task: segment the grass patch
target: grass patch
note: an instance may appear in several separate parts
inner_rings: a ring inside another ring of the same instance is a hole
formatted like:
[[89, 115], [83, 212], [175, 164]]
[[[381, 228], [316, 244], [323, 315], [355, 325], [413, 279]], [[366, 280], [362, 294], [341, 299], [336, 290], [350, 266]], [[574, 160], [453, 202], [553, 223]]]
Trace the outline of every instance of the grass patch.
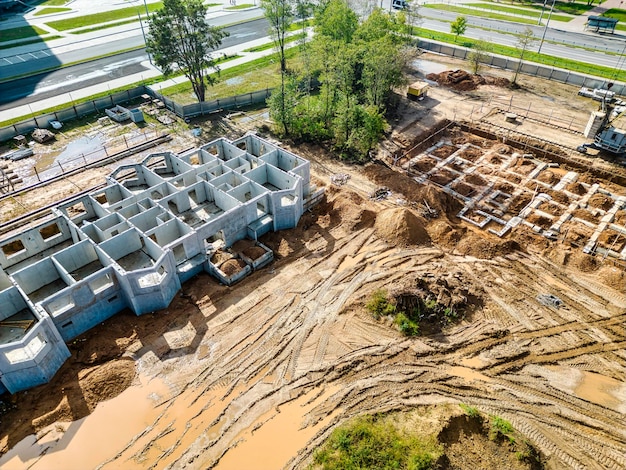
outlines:
[[54, 6], [61, 6], [66, 4], [67, 2], [67, 0], [46, 0], [39, 5], [42, 6], [50, 7]]
[[38, 11], [33, 15], [36, 16], [40, 16], [58, 13], [64, 12], [73, 10], [71, 8], [57, 7], [47, 7], [49, 8], [44, 8]]
[[605, 12], [600, 16], [607, 17], [617, 19], [622, 22], [626, 22], [626, 10], [622, 9], [609, 9], [609, 10]]
[[[244, 50], [244, 52], [259, 52], [265, 50], [270, 49], [274, 47], [274, 43], [270, 42], [262, 45], [250, 48]], [[306, 36], [306, 33], [303, 33], [285, 38], [285, 44], [300, 40]]]
[[254, 4], [242, 4], [240, 5], [236, 5], [225, 8], [225, 10], [238, 10], [242, 9], [251, 8], [255, 6]]
[[31, 44], [40, 43], [44, 43], [52, 40], [61, 38], [61, 36], [57, 35], [53, 35], [55, 36], [49, 36], [44, 39], [40, 38], [37, 38], [20, 42], [16, 44], [15, 43], [8, 45], [0, 45], [0, 50], [13, 48], [18, 46], [22, 46]]
[[[529, 62], [552, 66], [568, 70], [579, 72], [613, 80], [626, 81], [626, 70], [617, 70], [611, 67], [597, 65], [541, 54], [526, 50], [524, 61]], [[455, 44], [455, 36], [452, 34], [439, 32], [416, 27], [417, 36], [432, 39], [443, 42]], [[500, 55], [516, 58], [520, 55], [514, 47], [491, 44], [491, 49], [490, 53]], [[479, 41], [467, 38], [461, 38], [460, 45], [470, 48]]]
[[[541, 12], [533, 9], [524, 9], [505, 6], [499, 4], [481, 3], [471, 3], [466, 5], [501, 12], [508, 13], [516, 15], [522, 15], [530, 17], [538, 18], [541, 16]], [[566, 22], [571, 20], [572, 18], [568, 16], [560, 15], [554, 15], [550, 18], [558, 21], [562, 21]], [[547, 18], [547, 15], [542, 15], [546, 18]]]
[[47, 31], [42, 29], [35, 26], [22, 26], [24, 27], [13, 28], [2, 31], [2, 39], [0, 39], [0, 42], [5, 42], [17, 40], [37, 36], [42, 36], [48, 34]]
[[[137, 16], [137, 13], [145, 13], [145, 9], [137, 7], [128, 7], [126, 8], [118, 9], [100, 13], [50, 22], [45, 23], [50, 27], [60, 31], [64, 31], [72, 29], [80, 28], [123, 19], [133, 16]], [[162, 7], [162, 2], [157, 2], [159, 3], [148, 4], [148, 11], [152, 13], [158, 10]]]
[[113, 23], [109, 23], [89, 28], [80, 29], [80, 30], [71, 31], [70, 34], [77, 35], [83, 34], [91, 32], [110, 28], [138, 22], [136, 18], [131, 19]]
[[434, 436], [420, 437], [399, 429], [386, 417], [382, 415], [358, 417], [339, 427], [333, 431], [323, 446], [314, 453], [314, 463], [325, 470], [389, 469], [402, 469], [425, 470], [434, 469], [438, 459], [443, 453], [443, 447], [439, 444]]
[[[596, 7], [598, 4], [588, 5], [585, 0], [583, 3], [563, 1], [555, 1], [553, 10], [573, 15], [579, 15]], [[525, 0], [520, 3], [516, 1], [510, 2], [499, 2], [500, 4], [509, 5], [513, 7], [518, 7], [522, 6], [540, 11], [540, 10], [544, 9], [543, 3], [537, 3], [532, 0]], [[548, 2], [544, 10], [548, 12], [552, 3]]]
[[[463, 15], [472, 16], [477, 16], [483, 18], [488, 18], [493, 20], [512, 21], [516, 23], [537, 25], [537, 21], [529, 18], [521, 18], [518, 16], [504, 15], [497, 13], [492, 13], [487, 11], [477, 10], [473, 8], [468, 8], [451, 5], [444, 5], [440, 3], [422, 5], [427, 8], [433, 8], [436, 10], [440, 10], [449, 11]], [[539, 17], [539, 13], [529, 10], [517, 9], [518, 14], [537, 18]], [[572, 18], [568, 16], [558, 15], [552, 15], [552, 19], [556, 21], [570, 21]], [[481, 4], [485, 6], [489, 4]]]
[[[218, 81], [215, 85], [207, 88], [206, 97], [207, 101], [275, 87], [280, 84], [279, 59], [277, 53], [232, 67], [213, 75]], [[186, 81], [180, 84], [160, 90], [162, 93], [181, 104], [189, 104], [197, 102], [190, 83]], [[286, 57], [291, 60], [296, 59], [299, 53], [296, 47], [286, 50]], [[290, 68], [296, 68], [298, 64], [292, 63]]]
[[461, 403], [459, 405], [466, 415], [472, 418], [476, 419], [481, 417], [480, 412], [474, 407]]

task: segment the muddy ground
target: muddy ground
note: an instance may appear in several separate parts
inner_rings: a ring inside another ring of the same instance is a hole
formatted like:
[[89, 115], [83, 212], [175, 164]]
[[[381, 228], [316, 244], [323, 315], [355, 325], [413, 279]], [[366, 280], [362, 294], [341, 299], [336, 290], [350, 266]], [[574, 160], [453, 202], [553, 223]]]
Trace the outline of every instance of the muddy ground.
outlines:
[[[445, 437], [453, 468], [501, 468], [507, 443], [497, 446], [448, 409], [462, 403], [507, 420], [539, 453], [546, 468], [625, 468], [626, 462], [624, 365], [626, 361], [626, 284], [623, 268], [600, 262], [565, 242], [551, 242], [526, 230], [514, 231], [504, 240], [470, 227], [454, 217], [461, 205], [435, 188], [424, 186], [377, 162], [363, 167], [339, 164], [325, 148], [301, 145], [292, 149], [311, 160], [313, 182], [326, 188], [326, 198], [303, 217], [296, 229], [266, 235], [262, 241], [276, 251], [274, 263], [230, 288], [204, 274], [186, 283], [168, 309], [139, 317], [123, 312], [69, 344], [73, 355], [49, 384], [5, 398], [7, 411], [0, 415], [1, 468], [220, 468], [302, 468], [336, 425], [358, 414], [397, 410], [424, 415], [414, 426], [450, 429]], [[527, 89], [516, 92], [483, 84], [469, 94], [434, 88], [426, 106], [401, 100], [394, 133], [381, 152], [381, 157], [411, 142], [442, 117], [472, 114], [496, 92], [544, 107], [576, 102], [566, 111], [586, 122], [589, 104], [559, 88], [561, 94], [544, 99], [547, 85], [524, 78]], [[426, 335], [407, 339], [386, 320], [375, 321], [363, 306], [377, 287], [405, 293], [426, 287], [464, 305], [463, 316], [456, 324], [430, 329]], [[100, 180], [110, 167], [76, 176], [29, 195], [30, 208], [50, 201], [53, 194], [74, 192]], [[439, 214], [435, 219], [422, 219], [418, 206], [426, 200]], [[549, 293], [564, 301], [561, 307], [543, 305], [536, 296]], [[384, 184], [392, 191], [391, 197], [377, 202], [368, 197]], [[347, 185], [331, 185], [331, 174], [349, 173]], [[169, 146], [184, 148], [189, 136], [180, 135]], [[393, 223], [401, 237], [384, 229]], [[583, 139], [564, 131], [567, 140]]]

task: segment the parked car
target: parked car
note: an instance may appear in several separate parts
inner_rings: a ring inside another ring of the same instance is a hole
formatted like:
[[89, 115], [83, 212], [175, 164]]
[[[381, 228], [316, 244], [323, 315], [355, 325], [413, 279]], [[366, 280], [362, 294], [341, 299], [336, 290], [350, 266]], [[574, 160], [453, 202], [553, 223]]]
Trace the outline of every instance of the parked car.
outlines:
[[409, 5], [407, 0], [392, 0], [392, 8], [399, 10], [402, 9], [407, 9]]

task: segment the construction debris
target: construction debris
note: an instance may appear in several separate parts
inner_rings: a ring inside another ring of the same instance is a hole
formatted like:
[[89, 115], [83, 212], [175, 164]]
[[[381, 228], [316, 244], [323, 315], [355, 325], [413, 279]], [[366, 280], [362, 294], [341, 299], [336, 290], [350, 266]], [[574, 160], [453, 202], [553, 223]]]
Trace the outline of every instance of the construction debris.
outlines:
[[564, 305], [561, 299], [551, 294], [539, 294], [536, 298], [538, 302], [545, 306], [558, 308]]
[[350, 174], [338, 173], [340, 174], [335, 174], [330, 177], [331, 183], [336, 185], [338, 186], [342, 186], [346, 184], [350, 178]]
[[48, 141], [53, 140], [55, 139], [55, 135], [50, 131], [46, 129], [36, 128], [32, 133], [32, 137], [36, 142], [40, 143], [44, 143]]
[[370, 195], [370, 199], [376, 201], [380, 201], [386, 199], [391, 196], [392, 192], [391, 191], [388, 187], [381, 187], [376, 190]]

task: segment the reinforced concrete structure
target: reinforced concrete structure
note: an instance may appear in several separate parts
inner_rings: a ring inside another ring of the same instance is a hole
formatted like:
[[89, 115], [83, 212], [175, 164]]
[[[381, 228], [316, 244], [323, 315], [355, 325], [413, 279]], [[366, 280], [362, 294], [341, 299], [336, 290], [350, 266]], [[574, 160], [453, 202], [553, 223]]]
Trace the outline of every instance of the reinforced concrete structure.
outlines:
[[[228, 247], [245, 238], [256, 240], [264, 233], [296, 227], [307, 202], [311, 200], [309, 162], [254, 135], [248, 135], [234, 141], [220, 139], [179, 155], [167, 152], [149, 155], [141, 163], [120, 166], [109, 176], [105, 187], [56, 206], [47, 220], [0, 241], [0, 392], [18, 392], [49, 381], [70, 354], [65, 343], [127, 307], [138, 315], [168, 307], [183, 282], [206, 270], [228, 284], [243, 276], [236, 273], [229, 277], [210, 261], [217, 245]], [[242, 255], [242, 274], [258, 268], [261, 259], [267, 260], [268, 253], [253, 261]]]

